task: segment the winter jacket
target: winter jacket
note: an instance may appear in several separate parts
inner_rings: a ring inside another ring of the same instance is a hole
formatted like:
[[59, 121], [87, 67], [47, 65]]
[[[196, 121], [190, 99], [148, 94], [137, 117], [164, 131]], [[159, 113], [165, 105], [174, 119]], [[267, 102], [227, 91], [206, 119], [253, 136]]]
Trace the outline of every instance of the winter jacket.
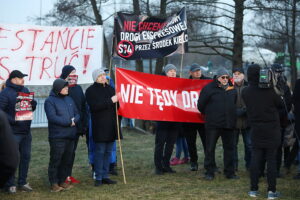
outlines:
[[249, 86], [245, 88], [242, 92], [242, 97], [246, 105], [247, 109], [247, 114], [251, 129], [251, 139], [253, 147], [264, 148], [276, 148], [280, 145], [281, 137], [280, 124], [279, 113], [278, 111], [283, 108], [282, 100], [281, 100], [280, 96], [276, 94], [273, 88], [258, 88], [259, 72], [260, 68], [257, 66], [248, 69], [248, 76]]
[[[29, 91], [26, 87], [13, 84], [10, 80], [6, 80], [6, 87], [0, 94], [0, 109], [4, 111], [6, 114], [14, 134], [29, 134], [30, 132], [31, 120], [20, 121], [16, 121], [15, 118], [16, 110], [15, 112], [16, 99], [17, 101], [18, 92], [29, 93]], [[34, 99], [32, 102], [32, 110], [34, 111], [36, 108], [36, 102]]]
[[75, 139], [76, 137], [76, 133], [77, 131], [76, 126], [71, 127], [72, 122], [71, 120], [74, 116], [74, 121], [76, 125], [80, 121], [80, 116], [78, 112], [75, 104], [71, 97], [67, 96], [62, 96], [55, 94], [52, 89], [49, 96], [46, 100], [44, 106], [48, 122], [49, 139]]
[[17, 143], [15, 139], [8, 121], [5, 113], [0, 110], [0, 188], [3, 187], [9, 178], [11, 176], [14, 174], [18, 166], [19, 160], [19, 152]]
[[86, 101], [85, 96], [82, 89], [80, 85], [76, 85], [72, 87], [69, 87], [69, 95], [73, 100], [80, 115], [80, 119], [78, 123], [76, 125], [77, 129], [77, 133], [80, 135], [86, 134], [87, 133], [88, 125], [88, 118]]
[[199, 111], [205, 115], [205, 126], [208, 128], [222, 128], [231, 129], [235, 128], [236, 118], [236, 110], [235, 106], [236, 98], [236, 91], [229, 80], [229, 85], [226, 90], [220, 87], [216, 77], [215, 77], [213, 81], [205, 86], [200, 93], [197, 106]]
[[293, 93], [293, 100], [292, 98], [294, 107], [295, 122], [295, 126], [296, 132], [298, 136], [299, 139], [300, 137], [300, 80], [299, 78], [296, 82], [295, 87]]
[[109, 85], [105, 84], [95, 83], [89, 87], [86, 91], [86, 98], [88, 105], [90, 109], [92, 124], [92, 131], [94, 142], [98, 143], [109, 142], [113, 142], [116, 140], [117, 136], [116, 110], [116, 104], [112, 102], [111, 97], [115, 95], [115, 90]]
[[245, 81], [243, 81], [243, 82], [240, 86], [236, 84], [234, 86], [237, 92], [236, 109], [236, 118], [237, 116], [236, 123], [236, 129], [244, 129], [248, 128], [247, 118], [246, 107], [246, 106], [242, 98], [242, 90], [249, 84]]

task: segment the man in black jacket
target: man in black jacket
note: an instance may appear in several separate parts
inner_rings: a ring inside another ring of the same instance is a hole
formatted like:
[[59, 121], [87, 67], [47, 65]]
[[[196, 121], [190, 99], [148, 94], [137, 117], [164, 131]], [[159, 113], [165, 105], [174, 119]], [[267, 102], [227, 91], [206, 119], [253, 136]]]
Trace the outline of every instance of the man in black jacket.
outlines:
[[241, 134], [243, 138], [244, 146], [244, 154], [245, 166], [248, 171], [250, 167], [251, 155], [251, 143], [250, 132], [250, 128], [247, 122], [247, 120], [246, 107], [241, 95], [242, 95], [242, 91], [248, 84], [245, 80], [243, 68], [234, 68], [232, 71], [233, 74], [234, 86], [237, 92], [236, 109], [236, 113], [237, 117], [235, 131], [234, 129], [235, 139], [235, 143], [234, 164], [236, 172], [238, 169], [238, 149], [239, 135]]
[[276, 165], [276, 153], [281, 141], [280, 122], [278, 110], [282, 108], [282, 102], [280, 96], [276, 94], [273, 88], [259, 88], [260, 65], [254, 64], [249, 67], [247, 72], [248, 78], [249, 86], [242, 91], [242, 96], [247, 108], [247, 113], [251, 129], [252, 155], [250, 170], [251, 185], [250, 189], [249, 196], [253, 197], [257, 196], [259, 177], [262, 163], [266, 160], [267, 164], [268, 198], [273, 199], [278, 197], [278, 193], [276, 191], [276, 178], [277, 174]]
[[235, 175], [234, 168], [233, 156], [234, 152], [234, 135], [233, 130], [235, 126], [236, 118], [236, 110], [235, 106], [236, 98], [236, 91], [229, 80], [229, 75], [228, 71], [224, 68], [220, 68], [217, 72], [217, 74], [214, 78], [213, 82], [206, 85], [202, 90], [199, 97], [198, 103], [198, 107], [199, 111], [205, 115], [206, 150], [205, 155], [205, 159], [204, 166], [206, 170], [205, 179], [207, 180], [211, 180], [214, 178], [215, 164], [215, 151], [217, 140], [221, 136], [223, 145], [224, 153], [224, 173], [227, 179], [235, 179], [239, 178]]
[[[19, 146], [20, 157], [19, 170], [18, 185], [20, 190], [31, 192], [32, 190], [31, 186], [27, 182], [27, 177], [29, 166], [30, 159], [31, 155], [31, 142], [32, 138], [30, 130], [31, 120], [16, 120], [16, 109], [17, 99], [20, 92], [25, 93], [29, 93], [29, 91], [24, 85], [24, 77], [27, 76], [18, 70], [13, 70], [10, 74], [8, 79], [6, 82], [6, 87], [0, 94], [0, 109], [5, 112], [10, 124], [16, 140]], [[16, 193], [15, 178], [15, 176], [11, 176], [6, 185], [9, 193]], [[30, 101], [32, 110], [33, 112], [36, 108], [36, 100]]]
[[88, 116], [86, 106], [87, 108], [85, 96], [83, 90], [80, 85], [77, 84], [78, 76], [77, 74], [76, 76], [76, 69], [71, 65], [65, 65], [62, 69], [62, 73], [60, 77], [60, 78], [65, 80], [68, 81], [68, 94], [73, 100], [80, 115], [80, 119], [78, 123], [76, 124], [77, 132], [76, 138], [74, 142], [74, 148], [71, 162], [69, 167], [67, 168], [71, 171], [68, 172], [68, 176], [66, 182], [77, 183], [79, 183], [79, 181], [75, 179], [72, 175], [72, 171], [75, 157], [75, 153], [76, 151], [79, 138], [79, 136], [83, 136], [87, 134], [88, 121], [87, 116]]
[[[183, 126], [184, 126], [186, 141], [187, 141], [190, 158], [190, 170], [193, 171], [197, 171], [198, 169], [198, 159], [196, 143], [197, 135], [197, 131], [199, 135], [200, 136], [203, 147], [204, 153], [206, 149], [206, 144], [205, 128], [203, 123], [184, 123]], [[202, 79], [200, 80], [206, 79], [210, 79], [210, 78], [203, 75], [202, 70], [199, 64], [195, 63], [193, 63], [190, 67], [190, 72], [189, 70], [190, 75], [189, 79]]]

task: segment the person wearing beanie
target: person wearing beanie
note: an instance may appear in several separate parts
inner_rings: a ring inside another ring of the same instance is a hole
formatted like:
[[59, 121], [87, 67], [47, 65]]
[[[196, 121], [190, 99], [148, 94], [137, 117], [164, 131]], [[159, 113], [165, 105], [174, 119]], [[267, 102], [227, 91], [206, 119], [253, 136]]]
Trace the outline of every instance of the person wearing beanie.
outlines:
[[[206, 147], [206, 143], [205, 128], [204, 123], [183, 123], [184, 130], [188, 148], [190, 157], [190, 170], [193, 171], [197, 171], [198, 169], [198, 160], [197, 149], [196, 145], [197, 133], [199, 134], [202, 144], [204, 152], [205, 152]], [[192, 79], [199, 79], [203, 80], [208, 79], [212, 79], [203, 75], [201, 66], [197, 63], [193, 63], [190, 67], [189, 72], [189, 78]]]
[[244, 153], [245, 167], [248, 171], [250, 167], [251, 155], [251, 143], [250, 132], [250, 128], [247, 122], [246, 107], [244, 102], [241, 96], [242, 92], [242, 91], [248, 84], [245, 79], [244, 72], [243, 68], [233, 68], [232, 73], [233, 73], [234, 87], [235, 88], [237, 92], [236, 107], [236, 111], [237, 119], [235, 128], [234, 132], [235, 138], [234, 162], [235, 169], [237, 172], [238, 168], [238, 149], [239, 135], [242, 135], [244, 144]]
[[[157, 121], [157, 125], [155, 137], [154, 161], [155, 167], [155, 174], [160, 175], [164, 174], [165, 173], [175, 173], [175, 172], [170, 166], [170, 161], [174, 146], [175, 143], [180, 130], [182, 129], [182, 127], [181, 123], [175, 122], [161, 121]], [[173, 64], [168, 64], [164, 67], [164, 71], [166, 76], [171, 78], [175, 78], [177, 69]]]
[[[30, 192], [34, 189], [27, 183], [27, 178], [29, 167], [31, 155], [32, 137], [30, 128], [32, 120], [26, 120], [16, 119], [16, 103], [18, 106], [19, 99], [22, 94], [19, 93], [30, 93], [28, 89], [24, 85], [25, 81], [24, 79], [27, 75], [18, 70], [13, 70], [9, 75], [9, 77], [6, 81], [6, 86], [0, 93], [0, 110], [4, 111], [6, 115], [12, 130], [13, 135], [19, 146], [20, 160], [18, 168], [18, 188], [22, 191]], [[15, 181], [15, 174], [13, 174], [6, 183], [5, 185], [7, 192], [12, 193], [16, 193], [17, 189]], [[34, 99], [28, 102], [31, 104], [31, 110], [30, 107], [27, 108], [33, 112], [36, 108], [37, 103]]]
[[236, 98], [236, 91], [232, 85], [230, 79], [229, 72], [224, 68], [219, 68], [212, 82], [206, 85], [202, 90], [199, 97], [198, 102], [198, 109], [205, 117], [206, 148], [205, 155], [204, 168], [206, 169], [205, 178], [207, 180], [214, 180], [214, 172], [216, 171], [215, 152], [216, 145], [219, 137], [221, 136], [224, 152], [224, 174], [227, 179], [235, 179], [240, 178], [235, 175], [233, 158], [234, 152], [234, 136], [233, 129], [235, 128], [236, 116], [236, 110], [235, 106]]
[[114, 142], [117, 138], [117, 131], [116, 104], [118, 101], [114, 88], [109, 85], [107, 80], [105, 71], [102, 69], [97, 69], [93, 71], [92, 75], [94, 82], [91, 86], [88, 87], [85, 94], [88, 105], [90, 109], [91, 115], [91, 121], [93, 141], [95, 142], [94, 153], [95, 186], [97, 187], [103, 184], [116, 184], [116, 181], [111, 180], [109, 177], [109, 169], [111, 154], [113, 147]]
[[77, 137], [76, 135], [77, 131], [76, 124], [79, 122], [80, 118], [76, 105], [72, 98], [68, 96], [68, 82], [62, 79], [57, 79], [53, 82], [53, 86], [48, 98], [46, 100], [44, 106], [45, 111], [48, 121], [48, 131], [49, 133], [48, 138], [50, 146], [50, 160], [48, 168], [48, 173], [49, 181], [51, 185], [51, 192], [59, 192], [63, 190], [67, 190], [73, 187], [72, 185], [65, 183], [65, 181], [68, 175], [70, 164], [72, 157], [74, 148], [74, 144]]
[[278, 197], [278, 193], [276, 190], [276, 179], [277, 175], [276, 162], [276, 154], [281, 141], [280, 122], [279, 111], [283, 106], [280, 96], [276, 94], [274, 88], [259, 88], [259, 82], [260, 66], [256, 64], [253, 64], [248, 67], [247, 73], [249, 86], [243, 89], [242, 94], [242, 98], [246, 105], [249, 124], [251, 128], [251, 133], [252, 151], [250, 167], [250, 192], [247, 194], [252, 197], [258, 197], [258, 184], [261, 171], [261, 167], [265, 159], [267, 164], [268, 199], [274, 199]]
[[74, 147], [72, 158], [70, 165], [68, 168], [71, 171], [68, 171], [68, 176], [66, 180], [66, 183], [78, 183], [81, 181], [79, 181], [72, 176], [72, 171], [74, 163], [77, 146], [79, 139], [80, 136], [87, 136], [88, 126], [88, 119], [87, 106], [85, 96], [83, 90], [81, 86], [77, 84], [78, 76], [77, 74], [76, 76], [76, 69], [71, 65], [66, 65], [62, 68], [62, 72], [60, 78], [63, 79], [68, 82], [68, 94], [73, 100], [80, 115], [80, 119], [76, 125], [77, 131]]

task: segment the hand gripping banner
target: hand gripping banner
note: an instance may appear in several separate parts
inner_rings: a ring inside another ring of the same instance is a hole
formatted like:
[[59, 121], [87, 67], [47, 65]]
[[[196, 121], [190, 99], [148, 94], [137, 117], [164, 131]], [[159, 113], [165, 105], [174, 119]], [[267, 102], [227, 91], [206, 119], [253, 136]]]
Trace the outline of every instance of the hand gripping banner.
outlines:
[[120, 105], [119, 110], [119, 114], [125, 117], [146, 120], [164, 121], [187, 122], [203, 122], [203, 117], [199, 112], [197, 108], [197, 103], [201, 89], [212, 80], [196, 80], [180, 78], [175, 78], [138, 72], [117, 68], [116, 73], [116, 91], [119, 97], [119, 101]]
[[118, 12], [114, 22], [114, 33], [112, 53], [114, 57], [120, 57], [127, 60], [158, 58], [172, 55], [176, 53], [183, 54], [187, 51], [188, 38], [187, 31], [187, 26], [186, 11], [184, 7], [180, 12], [175, 15], [165, 18], [150, 17], [142, 15], [125, 14], [125, 13]]

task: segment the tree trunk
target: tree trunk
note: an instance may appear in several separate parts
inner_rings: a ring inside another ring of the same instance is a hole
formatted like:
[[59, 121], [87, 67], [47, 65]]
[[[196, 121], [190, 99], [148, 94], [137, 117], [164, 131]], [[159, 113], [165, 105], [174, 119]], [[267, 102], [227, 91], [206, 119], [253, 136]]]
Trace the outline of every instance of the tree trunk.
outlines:
[[292, 88], [294, 88], [296, 80], [297, 80], [297, 72], [296, 59], [297, 61], [296, 54], [296, 46], [295, 48], [296, 42], [296, 19], [297, 15], [296, 14], [297, 10], [296, 3], [297, 5], [297, 0], [293, 0], [292, 5], [292, 22], [291, 27], [292, 25], [290, 45], [287, 46], [291, 47], [289, 49], [290, 58], [291, 72], [291, 84]]
[[[96, 0], [90, 0], [93, 10], [94, 15], [96, 20], [96, 24], [99, 25], [103, 25], [103, 24], [102, 15], [101, 17], [98, 7], [97, 9], [97, 5]], [[104, 59], [103, 61], [106, 66], [108, 66], [109, 62], [109, 60], [111, 56], [109, 52], [109, 49], [107, 40], [105, 34], [103, 33], [104, 50], [103, 54], [104, 53], [103, 59]]]
[[[134, 0], [132, 1], [133, 5], [133, 9], [134, 15], [141, 15], [140, 7], [139, 2], [139, 0]], [[135, 61], [136, 65], [136, 71], [142, 72], [144, 71], [143, 68], [143, 61], [144, 60], [140, 59]]]
[[234, 30], [233, 35], [234, 33], [233, 42], [233, 54], [232, 67], [235, 68], [240, 68], [242, 67], [242, 63], [243, 43], [243, 21], [244, 13], [243, 15], [244, 9], [244, 0], [235, 0], [235, 11], [234, 26]]

